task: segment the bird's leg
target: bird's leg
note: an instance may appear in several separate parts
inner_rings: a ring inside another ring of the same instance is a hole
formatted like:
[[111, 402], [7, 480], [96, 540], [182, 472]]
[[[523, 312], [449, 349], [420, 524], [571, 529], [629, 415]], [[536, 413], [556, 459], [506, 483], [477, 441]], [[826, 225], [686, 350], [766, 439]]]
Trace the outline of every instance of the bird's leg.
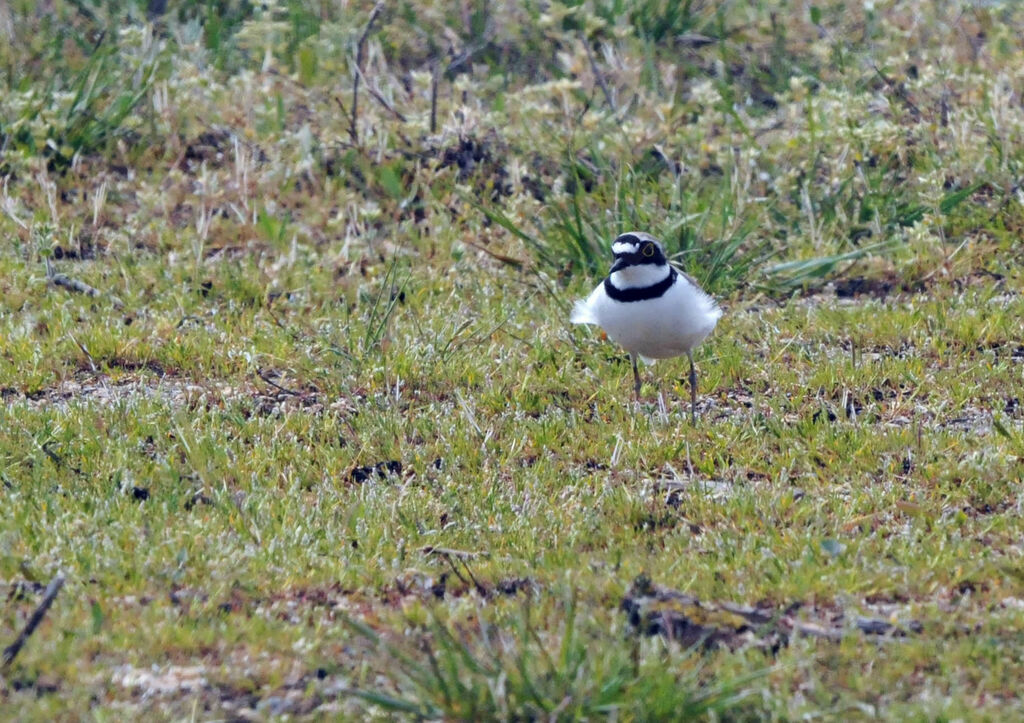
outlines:
[[640, 400], [641, 382], [637, 364], [637, 356], [635, 352], [630, 352], [631, 359], [634, 378], [634, 388], [636, 401]]
[[690, 373], [689, 378], [691, 389], [691, 424], [695, 425], [696, 421], [696, 407], [697, 385], [697, 377], [692, 352], [687, 352], [690, 363]]

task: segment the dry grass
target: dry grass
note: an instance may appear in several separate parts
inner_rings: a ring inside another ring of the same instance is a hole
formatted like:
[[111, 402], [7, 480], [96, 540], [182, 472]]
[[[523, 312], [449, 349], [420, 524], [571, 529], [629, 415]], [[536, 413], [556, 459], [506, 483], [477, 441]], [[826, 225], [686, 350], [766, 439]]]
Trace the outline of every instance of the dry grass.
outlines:
[[[1022, 557], [1021, 264], [1024, 57], [1014, 4], [865, 3], [856, 7], [650, 3], [620, 13], [616, 4], [414, 4], [414, 10], [367, 6], [186, 4], [149, 22], [134, 5], [117, 12], [56, 1], [48, 14], [16, 1], [0, 7], [0, 347], [1, 641], [14, 640], [58, 569], [68, 581], [36, 633], [0, 677], [0, 702], [20, 720], [76, 715], [176, 718], [271, 717], [576, 718], [1010, 718], [1020, 716], [1024, 618]], [[569, 305], [604, 273], [609, 239], [626, 228], [650, 229], [722, 302], [727, 314], [701, 353], [700, 424], [689, 426], [684, 363], [654, 366], [666, 404], [631, 404], [626, 356], [567, 321]], [[639, 576], [676, 591], [660, 603], [672, 624], [637, 629], [622, 605]], [[687, 623], [715, 645], [688, 646], [655, 634]]]

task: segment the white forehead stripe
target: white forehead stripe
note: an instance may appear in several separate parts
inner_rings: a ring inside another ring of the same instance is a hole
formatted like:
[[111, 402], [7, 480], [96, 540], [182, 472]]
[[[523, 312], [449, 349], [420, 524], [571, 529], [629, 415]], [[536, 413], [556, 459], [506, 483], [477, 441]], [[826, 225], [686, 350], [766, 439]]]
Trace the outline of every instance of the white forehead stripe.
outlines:
[[640, 245], [633, 243], [616, 241], [612, 246], [612, 251], [614, 255], [636, 253]]

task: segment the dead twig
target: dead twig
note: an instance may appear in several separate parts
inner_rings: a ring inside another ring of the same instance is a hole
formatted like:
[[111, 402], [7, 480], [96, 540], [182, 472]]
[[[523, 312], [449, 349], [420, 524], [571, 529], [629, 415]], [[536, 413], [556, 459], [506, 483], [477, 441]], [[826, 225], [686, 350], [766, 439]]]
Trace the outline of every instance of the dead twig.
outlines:
[[613, 113], [617, 112], [617, 107], [612, 97], [610, 90], [598, 65], [589, 43], [586, 38], [581, 35], [582, 41], [592, 68], [595, 78], [605, 97], [607, 102]]
[[69, 333], [69, 336], [73, 342], [77, 345], [80, 350], [85, 356], [93, 373], [98, 373], [98, 368], [92, 355], [88, 350], [73, 334]]
[[428, 545], [420, 549], [423, 554], [428, 555], [434, 554], [448, 556], [463, 560], [473, 559], [480, 556], [483, 553], [478, 552], [464, 551], [451, 548], [440, 547], [431, 545]]
[[693, 32], [685, 32], [675, 37], [677, 45], [686, 48], [697, 49], [720, 42], [721, 38], [709, 36], [701, 33]]
[[180, 329], [184, 327], [187, 323], [194, 323], [202, 325], [204, 320], [200, 317], [195, 315], [185, 315], [179, 320], [175, 326], [176, 329]]
[[40, 445], [40, 448], [56, 467], [60, 468], [63, 464], [63, 458], [49, 448], [50, 442], [46, 442]]
[[55, 273], [48, 277], [48, 281], [54, 285], [58, 286], [93, 297], [98, 297], [102, 295], [102, 292], [82, 281], [69, 277], [62, 273]]
[[[366, 80], [366, 89], [375, 100], [393, 115], [398, 120], [403, 123], [407, 120], [403, 114], [394, 108], [391, 104], [382, 94], [379, 89]], [[357, 67], [356, 71], [359, 77], [366, 79], [361, 69]]]
[[468, 239], [464, 239], [464, 242], [470, 246], [477, 249], [491, 257], [505, 264], [513, 267], [519, 269], [523, 268], [527, 263], [520, 259], [495, 252], [480, 244]]
[[357, 43], [357, 48], [353, 86], [351, 116], [349, 134], [354, 144], [359, 144], [357, 123], [358, 117], [358, 95], [362, 71], [362, 66], [365, 56], [365, 45], [374, 23], [384, 7], [384, 2], [382, 1], [376, 4], [371, 12], [369, 19]]
[[25, 626], [13, 643], [5, 648], [2, 655], [2, 667], [8, 668], [40, 623], [65, 582], [65, 576], [59, 571], [48, 585], [40, 602], [29, 618]]
[[[440, 555], [447, 563], [453, 572], [463, 584], [472, 585], [482, 597], [488, 597], [489, 592], [485, 586], [476, 579], [467, 561], [474, 557], [476, 553], [469, 553], [462, 551], [427, 546], [423, 551]], [[456, 558], [461, 563], [469, 579], [460, 572], [455, 562]]]
[[441, 67], [441, 59], [440, 55], [434, 58], [431, 65], [430, 128], [431, 135], [437, 132], [437, 110], [440, 78], [443, 74], [450, 79], [454, 77], [459, 68], [470, 62], [473, 56], [488, 45], [492, 37], [491, 31], [487, 31], [484, 37], [477, 42], [465, 48], [458, 55], [454, 55], [454, 47], [448, 45], [447, 54], [453, 57], [443, 71]]
[[1024, 178], [1018, 178], [1004, 195], [1002, 200], [988, 220], [988, 224], [994, 222], [996, 219], [1005, 209], [1014, 196], [1024, 185]]
[[835, 612], [810, 608], [807, 613], [819, 619], [802, 620], [798, 616], [799, 606], [782, 609], [770, 607], [753, 607], [726, 602], [705, 602], [679, 591], [655, 585], [647, 578], [641, 575], [623, 598], [620, 608], [628, 614], [631, 625], [645, 636], [659, 635], [677, 641], [686, 646], [701, 645], [709, 649], [720, 647], [734, 650], [750, 645], [774, 650], [788, 645], [794, 637], [805, 637], [840, 642], [854, 629], [881, 642], [895, 641], [923, 631], [920, 621], [912, 620], [899, 624], [879, 618], [857, 616], [850, 620], [842, 610]]
[[440, 63], [436, 61], [432, 68], [431, 93], [430, 128], [431, 135], [436, 133], [437, 125], [437, 108], [438, 90], [440, 71]]
[[284, 387], [271, 379], [268, 372], [258, 371], [258, 375], [264, 382], [280, 391], [282, 393], [292, 396], [302, 396], [301, 393], [295, 391]]
[[874, 71], [877, 75], [905, 106], [914, 118], [919, 118], [923, 115], [921, 111], [911, 98], [909, 93], [903, 83], [897, 81], [883, 73], [879, 67], [872, 61], [871, 65]]
[[46, 274], [47, 282], [55, 286], [62, 287], [74, 292], [81, 293], [91, 297], [107, 296], [116, 309], [122, 309], [124, 306], [123, 302], [117, 297], [111, 294], [105, 294], [100, 290], [84, 282], [61, 273], [56, 272], [48, 259], [46, 259]]
[[[461, 52], [454, 56], [449, 63], [444, 72], [450, 79], [454, 79], [459, 69], [470, 64], [472, 59], [478, 52], [486, 47], [490, 42], [493, 36], [492, 32], [488, 29], [483, 37], [476, 42], [463, 48]], [[454, 53], [454, 48], [449, 47], [449, 54]]]
[[[334, 96], [333, 98], [337, 105], [338, 105], [341, 112], [342, 116], [349, 116], [351, 115], [349, 111], [344, 102], [340, 96]], [[339, 142], [343, 145], [344, 145], [344, 142]]]

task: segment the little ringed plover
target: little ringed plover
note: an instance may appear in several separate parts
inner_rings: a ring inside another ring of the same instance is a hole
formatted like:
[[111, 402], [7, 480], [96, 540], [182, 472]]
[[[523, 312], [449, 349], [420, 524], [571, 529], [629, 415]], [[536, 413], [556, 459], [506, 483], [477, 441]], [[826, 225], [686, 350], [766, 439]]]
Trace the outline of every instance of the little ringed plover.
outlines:
[[690, 361], [691, 421], [696, 421], [696, 373], [692, 352], [713, 330], [722, 312], [716, 303], [691, 277], [670, 264], [659, 241], [649, 234], [635, 231], [619, 235], [612, 244], [614, 262], [608, 275], [587, 298], [576, 302], [570, 318], [571, 322], [601, 326], [609, 338], [629, 351], [633, 367], [635, 396], [639, 399], [641, 383], [637, 365], [638, 356], [646, 362], [686, 354]]

